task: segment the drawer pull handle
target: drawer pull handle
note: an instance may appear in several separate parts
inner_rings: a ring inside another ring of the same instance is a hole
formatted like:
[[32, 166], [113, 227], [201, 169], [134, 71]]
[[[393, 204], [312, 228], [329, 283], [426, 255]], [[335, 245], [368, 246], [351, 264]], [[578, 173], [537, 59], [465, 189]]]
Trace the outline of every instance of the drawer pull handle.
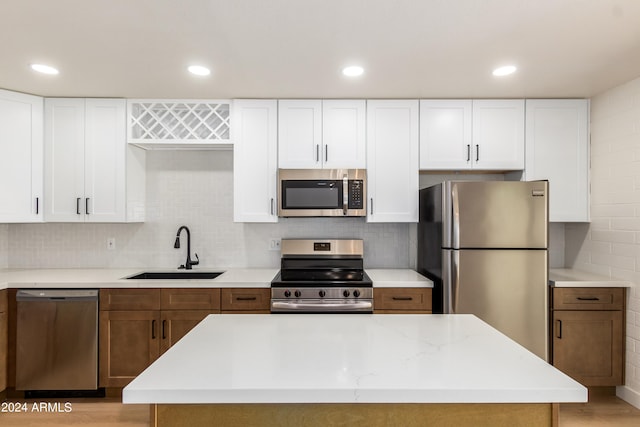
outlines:
[[166, 339], [165, 327], [166, 325], [166, 320], [163, 320], [162, 323], [162, 339]]
[[556, 337], [559, 339], [563, 338], [562, 337], [562, 322], [561, 320], [557, 320], [556, 323], [557, 324], [556, 331]]
[[156, 330], [156, 320], [154, 320], [156, 319], [152, 320], [152, 339], [156, 339], [155, 328]]
[[582, 301], [599, 301], [599, 298], [597, 297], [577, 297], [577, 300]]
[[413, 299], [413, 297], [395, 297], [395, 296], [391, 298], [395, 301], [412, 301]]
[[239, 301], [254, 301], [258, 298], [254, 296], [250, 297], [236, 297], [236, 300]]

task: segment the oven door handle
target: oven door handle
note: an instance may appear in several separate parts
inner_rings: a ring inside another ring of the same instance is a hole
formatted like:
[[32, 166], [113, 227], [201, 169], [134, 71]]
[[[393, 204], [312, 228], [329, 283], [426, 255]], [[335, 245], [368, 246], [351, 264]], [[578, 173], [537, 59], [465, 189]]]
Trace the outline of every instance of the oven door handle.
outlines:
[[303, 310], [308, 311], [321, 311], [338, 308], [343, 310], [366, 311], [372, 310], [374, 304], [370, 301], [359, 301], [344, 303], [307, 303], [283, 301], [272, 301], [271, 306], [272, 309], [280, 310], [295, 311]]

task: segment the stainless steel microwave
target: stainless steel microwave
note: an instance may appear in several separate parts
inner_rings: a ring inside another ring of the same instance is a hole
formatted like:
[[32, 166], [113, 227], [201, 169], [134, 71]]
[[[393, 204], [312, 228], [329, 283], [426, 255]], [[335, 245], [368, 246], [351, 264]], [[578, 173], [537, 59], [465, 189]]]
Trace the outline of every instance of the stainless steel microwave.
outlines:
[[362, 169], [278, 169], [278, 217], [336, 217], [340, 216], [357, 217], [366, 216], [366, 170]]

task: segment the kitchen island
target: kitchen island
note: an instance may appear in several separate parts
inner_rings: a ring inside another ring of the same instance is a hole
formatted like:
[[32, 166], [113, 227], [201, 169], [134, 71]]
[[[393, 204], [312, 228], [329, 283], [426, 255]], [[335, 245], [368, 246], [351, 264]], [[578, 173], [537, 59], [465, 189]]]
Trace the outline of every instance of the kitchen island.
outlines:
[[586, 402], [587, 389], [472, 315], [283, 315], [210, 315], [123, 390], [123, 403], [152, 403], [155, 425], [367, 425], [424, 425], [428, 421], [430, 425], [556, 425], [558, 402]]

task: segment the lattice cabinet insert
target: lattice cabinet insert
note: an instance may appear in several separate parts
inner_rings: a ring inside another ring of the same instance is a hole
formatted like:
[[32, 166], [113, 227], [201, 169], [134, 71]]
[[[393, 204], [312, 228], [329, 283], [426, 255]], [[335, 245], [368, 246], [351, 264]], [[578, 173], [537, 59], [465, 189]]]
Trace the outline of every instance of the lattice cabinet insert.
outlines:
[[230, 128], [231, 104], [230, 100], [142, 100], [128, 100], [128, 142], [146, 148], [198, 148], [231, 148]]

